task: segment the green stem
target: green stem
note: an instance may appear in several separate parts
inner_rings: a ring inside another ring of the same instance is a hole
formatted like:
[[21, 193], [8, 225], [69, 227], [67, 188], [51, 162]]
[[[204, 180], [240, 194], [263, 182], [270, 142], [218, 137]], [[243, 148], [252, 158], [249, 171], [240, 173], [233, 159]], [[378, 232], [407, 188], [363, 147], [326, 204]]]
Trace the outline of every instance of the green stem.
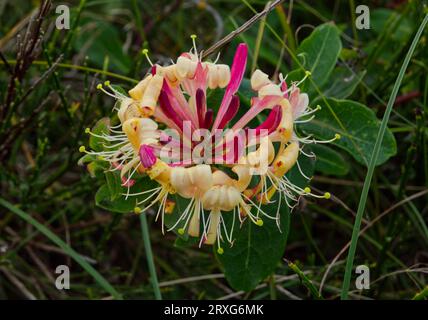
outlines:
[[[264, 29], [266, 21], [266, 16], [265, 16], [261, 19], [257, 35], [255, 48], [254, 52], [252, 65], [251, 72], [252, 73], [256, 70], [257, 66], [258, 56], [259, 56], [260, 48], [264, 32]], [[270, 2], [268, 2], [265, 7], [266, 9], [270, 4]]]
[[156, 270], [154, 262], [152, 250], [150, 241], [149, 232], [146, 214], [142, 213], [141, 215], [140, 213], [141, 230], [145, 249], [147, 262], [149, 270], [151, 282], [152, 282], [154, 292], [156, 300], [162, 300], [160, 289], [157, 277]]
[[272, 274], [269, 279], [269, 283], [270, 295], [271, 300], [277, 300], [276, 284], [275, 280], [275, 276], [276, 275]]
[[428, 296], [428, 286], [426, 286], [423, 290], [415, 295], [412, 299], [413, 300], [422, 300], [427, 298]]
[[134, 16], [135, 14], [135, 22], [138, 32], [139, 32], [143, 43], [146, 41], [146, 36], [144, 30], [143, 24], [142, 23], [142, 19], [139, 6], [137, 0], [133, 0], [132, 2], [133, 10], [132, 9]]
[[356, 27], [356, 19], [355, 4], [354, 0], [350, 0], [349, 2], [351, 18], [352, 20], [352, 29], [354, 38], [358, 43], [358, 33]]
[[312, 281], [303, 273], [297, 265], [289, 261], [287, 261], [288, 265], [299, 277], [302, 283], [308, 290], [314, 299], [318, 300], [322, 300], [323, 298], [319, 293], [317, 289], [314, 285]]
[[400, 86], [406, 70], [415, 49], [418, 43], [424, 29], [428, 21], [428, 15], [427, 13], [414, 38], [410, 48], [401, 67], [399, 74], [395, 83], [383, 118], [381, 124], [375, 144], [364, 183], [356, 216], [351, 239], [351, 243], [348, 254], [345, 271], [343, 286], [342, 285], [341, 299], [347, 299], [350, 283], [354, 260], [362, 218], [364, 211], [375, 167], [380, 151], [381, 144], [386, 130], [388, 121]]

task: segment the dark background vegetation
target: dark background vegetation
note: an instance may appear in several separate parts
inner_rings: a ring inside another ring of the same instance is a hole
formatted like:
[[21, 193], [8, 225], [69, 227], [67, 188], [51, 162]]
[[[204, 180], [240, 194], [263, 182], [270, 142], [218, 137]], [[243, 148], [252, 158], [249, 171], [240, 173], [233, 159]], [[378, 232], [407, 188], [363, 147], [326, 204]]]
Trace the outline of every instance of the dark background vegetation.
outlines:
[[[84, 130], [102, 117], [110, 115], [113, 101], [95, 90], [96, 84], [107, 79], [128, 89], [133, 85], [127, 78], [138, 80], [147, 72], [148, 64], [141, 53], [142, 48], [150, 48], [152, 60], [165, 63], [191, 47], [190, 34], [197, 34], [200, 47], [207, 48], [254, 15], [249, 5], [260, 11], [265, 7], [266, 1], [179, 1], [96, 0], [90, 1], [67, 1], [72, 13], [70, 30], [56, 30], [55, 24], [57, 0], [37, 14], [40, 1], [4, 1], [0, 2], [0, 197], [10, 202], [43, 224], [77, 251], [126, 298], [153, 299], [138, 216], [113, 213], [95, 207], [94, 196], [100, 182], [90, 177], [84, 166], [78, 166], [79, 146], [88, 143]], [[397, 154], [376, 170], [365, 213], [362, 228], [375, 221], [360, 238], [355, 265], [366, 264], [371, 268], [371, 290], [358, 291], [351, 283], [352, 299], [410, 299], [423, 290], [427, 283], [428, 241], [426, 226], [428, 214], [428, 166], [427, 129], [428, 63], [426, 30], [405, 76], [389, 125], [397, 141]], [[351, 98], [368, 106], [381, 118], [406, 52], [423, 16], [422, 1], [306, 1], [295, 0], [291, 9], [289, 0], [268, 15], [267, 21], [282, 37], [287, 31], [285, 20], [289, 18], [293, 40], [285, 39], [292, 50], [319, 24], [332, 20], [340, 28], [343, 47], [339, 64], [346, 64], [357, 73], [366, 72]], [[110, 298], [86, 271], [30, 224], [2, 206], [0, 212], [0, 299], [25, 299]], [[318, 289], [326, 269], [350, 239], [366, 168], [343, 153], [348, 168], [343, 176], [316, 173], [312, 184], [316, 189], [333, 193], [332, 202], [303, 199], [292, 215], [291, 229], [284, 258], [297, 264]], [[150, 235], [162, 293], [165, 298], [200, 299], [204, 298], [301, 299], [313, 297], [298, 277], [283, 278], [295, 274], [284, 261], [278, 264], [276, 283], [266, 282], [251, 292], [236, 292], [228, 286], [210, 247], [174, 247], [175, 235], [162, 235], [159, 226], [149, 216]], [[265, 29], [257, 65], [270, 74], [280, 71], [285, 74], [293, 68], [291, 60], [275, 37]], [[343, 278], [346, 251], [333, 264], [322, 290], [325, 299], [338, 298]], [[242, 40], [250, 45], [250, 62], [259, 27], [255, 25], [222, 49], [222, 61], [230, 62], [235, 44]], [[365, 3], [371, 9], [371, 29], [362, 31], [353, 29], [354, 6]], [[71, 267], [71, 290], [59, 292], [54, 285], [55, 267], [63, 263]], [[40, 18], [30, 22], [34, 14]]]

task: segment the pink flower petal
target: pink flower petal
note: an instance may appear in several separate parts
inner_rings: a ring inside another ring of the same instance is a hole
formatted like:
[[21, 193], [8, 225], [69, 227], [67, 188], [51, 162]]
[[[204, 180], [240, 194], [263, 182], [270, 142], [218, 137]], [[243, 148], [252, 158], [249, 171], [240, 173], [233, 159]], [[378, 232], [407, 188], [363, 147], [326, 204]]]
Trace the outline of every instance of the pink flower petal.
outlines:
[[156, 74], [157, 70], [157, 66], [155, 65], [153, 65], [151, 69], [151, 74], [154, 75]]
[[195, 120], [192, 115], [188, 104], [181, 91], [178, 87], [171, 87], [165, 79], [163, 83], [162, 91], [166, 93], [169, 103], [172, 109], [178, 116], [182, 121], [185, 120], [190, 121], [193, 129], [197, 128], [195, 127]]
[[208, 129], [210, 128], [213, 122], [213, 111], [212, 109], [208, 109], [206, 113], [205, 112], [205, 117], [204, 121], [203, 128]]
[[293, 118], [296, 119], [300, 117], [304, 112], [308, 106], [309, 102], [309, 100], [308, 95], [304, 93], [299, 95], [296, 104], [291, 104], [293, 112]]
[[281, 83], [281, 91], [285, 93], [283, 94], [284, 98], [288, 99], [288, 93], [286, 92], [288, 88], [286, 81], [283, 81], [282, 85]]
[[276, 130], [280, 123], [282, 118], [282, 110], [281, 106], [277, 105], [275, 107], [274, 106], [268, 116], [262, 124], [255, 128], [257, 136], [259, 134], [260, 134], [261, 130], [267, 130], [269, 134]]
[[227, 111], [233, 96], [238, 90], [242, 80], [245, 71], [247, 59], [248, 51], [247, 45], [244, 43], [239, 44], [234, 57], [233, 63], [231, 69], [231, 78], [224, 95], [216, 118], [213, 126], [213, 130], [217, 129]]
[[204, 123], [205, 116], [206, 110], [206, 100], [204, 91], [202, 89], [198, 88], [196, 92], [196, 96], [195, 97], [197, 113], [198, 115], [199, 127], [202, 127]]
[[227, 113], [225, 115], [220, 123], [218, 127], [218, 129], [223, 129], [227, 124], [230, 121], [234, 118], [238, 111], [240, 103], [239, 97], [235, 95], [234, 95], [229, 105]]
[[256, 103], [248, 110], [234, 125], [232, 129], [237, 130], [244, 127], [245, 126], [255, 117], [263, 110], [272, 108], [280, 102], [283, 98], [281, 96], [269, 95], [271, 96], [266, 96], [261, 99], [255, 99], [251, 101]]
[[164, 90], [161, 90], [159, 97], [159, 104], [164, 114], [174, 122], [181, 131], [183, 131], [183, 119], [178, 116], [178, 115], [172, 107], [171, 102], [167, 94]]
[[140, 161], [144, 168], [150, 168], [155, 164], [157, 159], [153, 148], [151, 146], [147, 145], [141, 145], [139, 151]]
[[234, 57], [233, 63], [231, 69], [231, 79], [227, 87], [226, 92], [232, 95], [236, 93], [240, 85], [245, 71], [247, 59], [248, 51], [248, 46], [244, 43], [239, 44]]

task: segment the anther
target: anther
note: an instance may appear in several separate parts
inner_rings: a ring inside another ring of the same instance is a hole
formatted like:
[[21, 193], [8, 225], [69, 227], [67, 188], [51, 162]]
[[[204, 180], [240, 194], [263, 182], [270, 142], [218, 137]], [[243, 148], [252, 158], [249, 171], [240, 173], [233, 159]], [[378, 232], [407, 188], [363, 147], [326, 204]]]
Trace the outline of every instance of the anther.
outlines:
[[341, 139], [341, 135], [338, 133], [335, 134], [335, 139], [337, 140]]
[[85, 133], [89, 134], [90, 132], [90, 128], [86, 128], [85, 131]]
[[198, 55], [198, 53], [196, 45], [196, 41], [195, 41], [197, 37], [196, 34], [193, 34], [190, 36], [192, 40], [193, 46], [195, 52], [194, 52], [197, 57]]
[[256, 225], [261, 226], [259, 227], [263, 226], [264, 223], [262, 219], [258, 219], [256, 222]]
[[79, 148], [79, 152], [83, 153], [87, 151], [86, 150], [85, 146], [80, 146]]
[[135, 207], [133, 211], [134, 211], [135, 214], [140, 214], [142, 211], [143, 210], [139, 207]]
[[149, 50], [146, 48], [142, 50], [142, 54], [145, 55], [146, 58], [151, 66], [153, 66], [153, 64], [148, 55]]
[[177, 230], [180, 235], [183, 235], [185, 232], [186, 231], [182, 228], [180, 228]]
[[217, 253], [221, 255], [224, 253], [224, 249], [220, 247], [217, 249]]
[[331, 198], [331, 194], [328, 192], [327, 191], [324, 195], [325, 200], [326, 199], [330, 199]]
[[305, 193], [310, 193], [311, 191], [312, 190], [308, 187], [305, 187], [304, 190]]

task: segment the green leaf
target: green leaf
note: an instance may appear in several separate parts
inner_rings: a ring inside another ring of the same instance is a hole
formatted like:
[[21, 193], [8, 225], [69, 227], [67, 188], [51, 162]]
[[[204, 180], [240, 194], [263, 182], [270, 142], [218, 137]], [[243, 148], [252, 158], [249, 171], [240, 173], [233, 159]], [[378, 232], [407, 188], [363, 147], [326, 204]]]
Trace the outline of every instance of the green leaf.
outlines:
[[[337, 67], [332, 73], [329, 79], [323, 86], [321, 90], [326, 97], [341, 99], [344, 99], [350, 96], [354, 91], [357, 86], [363, 78], [366, 72], [355, 73], [354, 71], [344, 67]], [[316, 100], [319, 101], [319, 99]]]
[[[317, 112], [315, 118], [310, 123], [299, 125], [306, 134], [313, 134], [316, 138], [324, 140], [332, 139], [337, 132], [341, 135], [341, 139], [335, 141], [334, 144], [351, 154], [358, 162], [367, 165], [372, 154], [380, 123], [372, 110], [361, 104], [353, 101], [348, 100], [326, 99], [328, 105], [322, 105], [322, 109]], [[381, 151], [376, 163], [377, 166], [383, 163], [396, 153], [396, 142], [394, 137], [390, 130], [387, 130], [381, 146]]]
[[184, 248], [195, 247], [199, 245], [200, 239], [201, 238], [195, 237], [190, 237], [178, 236], [175, 241], [174, 243], [174, 247], [180, 248]]
[[[243, 223], [242, 227], [236, 226], [234, 234], [235, 240], [232, 247], [225, 245], [223, 254], [221, 255], [216, 252], [217, 257], [223, 266], [225, 274], [227, 280], [234, 289], [239, 290], [249, 291], [255, 288], [260, 282], [274, 272], [284, 252], [287, 239], [289, 233], [290, 217], [290, 212], [283, 198], [280, 208], [280, 229], [274, 220], [263, 218], [264, 223], [262, 227], [256, 225], [248, 219]], [[308, 181], [300, 172], [296, 164], [287, 175], [288, 179], [301, 188], [308, 186]], [[314, 159], [302, 156], [299, 159], [300, 167], [304, 174], [309, 177], [313, 176], [314, 166]], [[277, 202], [272, 205], [266, 205], [262, 206], [262, 210], [271, 216], [276, 216], [278, 208], [279, 200], [277, 193], [272, 200]], [[230, 224], [231, 216], [226, 213], [223, 216], [227, 224]]]
[[396, 20], [401, 19], [401, 21], [394, 30], [392, 30], [390, 35], [390, 39], [394, 41], [405, 43], [408, 38], [412, 35], [414, 28], [414, 24], [408, 17], [404, 17], [399, 13], [395, 11], [384, 8], [379, 9], [375, 9], [371, 14], [371, 29], [377, 34], [381, 34], [388, 31], [387, 28]]
[[116, 198], [118, 199], [112, 200], [109, 188], [106, 184], [100, 187], [95, 196], [96, 205], [104, 209], [112, 212], [123, 213], [129, 213], [133, 211], [136, 205], [136, 197], [130, 197], [127, 199], [123, 196]]
[[[95, 125], [92, 129], [91, 132], [96, 135], [108, 134], [110, 125], [110, 120], [107, 118], [101, 118]], [[106, 140], [103, 139], [99, 137], [92, 135], [90, 135], [89, 141], [89, 145], [91, 149], [98, 152], [104, 150], [104, 145], [106, 144]]]
[[[330, 23], [326, 23], [321, 25], [314, 29], [310, 36], [305, 39], [298, 48], [297, 53], [305, 69], [311, 72], [311, 76], [316, 85], [320, 87], [326, 82], [330, 74], [333, 70], [337, 62], [342, 46], [340, 39], [339, 32], [336, 26]], [[304, 70], [299, 70], [291, 73], [289, 76], [292, 80], [300, 80], [304, 75]], [[309, 85], [309, 81], [305, 82], [305, 87]]]
[[110, 86], [120, 93], [125, 96], [128, 96], [128, 92], [123, 88], [119, 85], [115, 84], [113, 84]]
[[110, 200], [114, 201], [115, 200], [122, 196], [123, 188], [121, 184], [120, 172], [116, 171], [114, 172], [110, 171], [106, 171], [105, 174], [106, 179], [108, 188], [110, 193]]
[[[165, 214], [165, 219], [164, 223], [166, 227], [166, 228], [170, 228], [174, 226], [185, 210], [190, 202], [190, 200], [188, 199], [183, 198], [180, 196], [176, 194], [169, 196], [169, 200], [171, 200], [175, 202], [174, 211], [170, 214]], [[186, 232], [184, 235], [180, 235], [177, 231], [179, 229], [183, 227], [184, 227], [185, 221], [186, 220], [182, 220], [172, 231], [177, 235], [184, 241], [186, 241], [190, 238]]]
[[256, 95], [255, 94], [255, 90], [254, 92], [251, 87], [251, 83], [250, 79], [246, 78], [243, 78], [238, 92], [238, 96], [240, 97], [241, 106], [238, 111], [243, 110], [247, 111], [248, 109], [251, 105], [251, 98]]
[[82, 28], [86, 32], [78, 32], [74, 46], [75, 50], [82, 53], [82, 49], [85, 50], [84, 54], [89, 57], [87, 58], [98, 67], [103, 68], [106, 57], [108, 57], [109, 67], [114, 71], [124, 74], [128, 74], [132, 66], [132, 59], [123, 52], [122, 45], [124, 41], [120, 38], [119, 33], [115, 27], [104, 21], [89, 19], [82, 19]]
[[295, 185], [299, 186], [300, 188], [304, 188], [308, 186], [308, 181], [307, 177], [311, 178], [313, 176], [315, 168], [315, 159], [312, 157], [307, 157], [301, 153], [298, 159], [298, 161], [300, 168], [303, 172], [305, 176], [302, 175], [296, 163], [287, 174], [288, 179]]
[[98, 159], [96, 155], [90, 154], [84, 154], [78, 161], [78, 165], [83, 166], [87, 165], [86, 166], [87, 169], [91, 176], [91, 177], [95, 177], [98, 176], [102, 178], [105, 171], [109, 169], [107, 162], [102, 160]]
[[101, 179], [103, 178], [104, 174], [105, 171], [109, 169], [109, 167], [106, 161], [98, 160], [96, 160], [89, 163], [88, 162], [87, 169], [89, 173], [90, 173], [91, 177], [97, 177]]
[[[287, 206], [284, 205], [281, 209], [280, 229], [278, 229], [276, 222], [270, 219], [263, 219], [264, 223], [261, 227], [256, 225], [247, 219], [241, 228], [234, 233], [235, 241], [232, 247], [225, 246], [223, 255], [216, 253], [217, 257], [223, 266], [226, 278], [230, 285], [236, 290], [240, 290], [249, 291], [255, 288], [259, 283], [272, 273], [275, 269], [284, 252], [290, 224], [290, 213]], [[271, 215], [275, 215], [276, 210], [276, 206], [265, 206], [262, 210]]]
[[340, 176], [346, 175], [349, 171], [350, 167], [349, 163], [343, 158], [341, 154], [330, 148], [324, 145], [317, 144], [319, 145], [312, 145], [311, 150], [316, 154], [316, 160], [315, 169], [321, 173], [333, 175]]
[[97, 160], [97, 157], [95, 155], [89, 154], [84, 154], [78, 161], [78, 165], [83, 166], [86, 164]]

